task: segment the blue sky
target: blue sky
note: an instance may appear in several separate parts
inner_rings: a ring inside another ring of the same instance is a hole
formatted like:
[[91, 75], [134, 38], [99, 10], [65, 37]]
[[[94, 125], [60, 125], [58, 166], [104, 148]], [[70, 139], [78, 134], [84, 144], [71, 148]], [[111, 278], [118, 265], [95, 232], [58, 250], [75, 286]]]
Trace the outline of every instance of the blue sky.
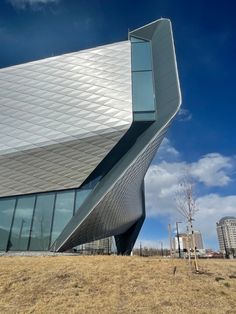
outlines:
[[[185, 167], [189, 168], [196, 181], [196, 189], [199, 211], [196, 217], [196, 228], [202, 231], [205, 247], [218, 248], [215, 230], [215, 222], [224, 215], [236, 215], [235, 167], [236, 163], [235, 149], [236, 145], [235, 128], [236, 103], [235, 88], [235, 68], [236, 45], [235, 37], [236, 21], [235, 17], [236, 3], [232, 1], [172, 1], [168, 0], [156, 1], [151, 0], [130, 2], [121, 0], [83, 0], [0, 0], [0, 68], [29, 61], [75, 51], [126, 39], [128, 30], [134, 29], [161, 17], [166, 17], [172, 20], [183, 101], [182, 111], [172, 126], [146, 177], [147, 207], [147, 218], [138, 240], [138, 244], [160, 246], [160, 240], [168, 246], [167, 233], [168, 222], [174, 224], [176, 219], [181, 219], [176, 211], [173, 192], [178, 184], [178, 178]], [[184, 222], [181, 227], [184, 231]]]

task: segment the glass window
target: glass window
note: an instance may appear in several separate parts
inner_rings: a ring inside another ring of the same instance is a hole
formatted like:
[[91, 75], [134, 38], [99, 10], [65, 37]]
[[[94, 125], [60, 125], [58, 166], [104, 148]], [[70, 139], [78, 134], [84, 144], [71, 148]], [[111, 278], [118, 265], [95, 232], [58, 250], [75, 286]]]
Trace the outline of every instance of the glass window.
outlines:
[[100, 175], [98, 176], [97, 176], [85, 184], [83, 186], [81, 189], [91, 190], [94, 189], [94, 188], [99, 181], [101, 180], [102, 176]]
[[35, 202], [35, 196], [26, 196], [22, 197], [19, 197], [17, 203], [16, 210], [11, 233], [11, 237], [9, 243], [9, 249], [12, 250], [20, 250], [22, 251], [27, 250], [31, 225], [33, 210]]
[[15, 205], [16, 199], [14, 198], [10, 198], [12, 199], [1, 199], [0, 202], [0, 218], [1, 216], [0, 223], [0, 250], [4, 250], [5, 251], [7, 247], [7, 244], [9, 236], [12, 219]]
[[[132, 95], [133, 103], [134, 119], [139, 121], [146, 120], [155, 120], [155, 115], [151, 114], [151, 112], [155, 112], [155, 101], [153, 85], [152, 64], [151, 46], [149, 41], [145, 41], [131, 36], [131, 47], [132, 79]], [[142, 113], [142, 116], [139, 114]]]
[[141, 43], [132, 43], [132, 71], [137, 71], [152, 70], [151, 52], [150, 43], [148, 42], [145, 42]]
[[51, 245], [52, 245], [54, 241], [55, 241], [62, 231], [71, 218], [73, 214], [74, 204], [75, 191], [73, 189], [72, 191], [58, 192], [56, 196], [55, 210], [54, 217], [52, 234], [51, 241]]
[[131, 38], [130, 39], [132, 43], [135, 42], [146, 42], [148, 41], [135, 37], [131, 36]]
[[91, 189], [78, 189], [76, 193], [76, 198], [75, 211], [77, 211], [87, 197], [91, 191]]
[[49, 193], [47, 194], [41, 194], [37, 196], [36, 206], [35, 209], [31, 234], [30, 245], [29, 249], [32, 250], [48, 250], [49, 245], [51, 228], [53, 209], [54, 207], [55, 193]]
[[146, 72], [133, 72], [132, 75], [132, 83], [133, 87], [132, 91], [133, 95], [134, 111], [154, 111], [155, 109], [154, 99], [153, 84], [152, 71], [148, 71]]

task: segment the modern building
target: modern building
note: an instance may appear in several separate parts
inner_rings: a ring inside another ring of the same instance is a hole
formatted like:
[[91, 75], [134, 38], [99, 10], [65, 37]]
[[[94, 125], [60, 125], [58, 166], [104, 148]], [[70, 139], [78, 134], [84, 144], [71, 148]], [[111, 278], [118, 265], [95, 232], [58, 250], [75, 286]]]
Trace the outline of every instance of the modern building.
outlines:
[[231, 216], [226, 216], [222, 218], [216, 224], [216, 226], [218, 238], [220, 250], [223, 253], [227, 255], [232, 254], [236, 256], [236, 218]]
[[168, 19], [161, 19], [128, 33], [128, 40], [81, 51], [0, 69], [0, 251], [23, 251], [52, 251], [61, 252], [92, 241], [114, 236], [118, 254], [130, 254], [145, 217], [144, 176], [165, 134], [180, 106], [181, 98], [171, 23]]
[[201, 232], [197, 230], [195, 230], [194, 233], [196, 248], [199, 250], [203, 250], [204, 248], [202, 236]]
[[[202, 237], [201, 232], [197, 230], [194, 230], [194, 233], [189, 235], [190, 234], [185, 233], [181, 233], [179, 234], [179, 238], [180, 250], [183, 251], [187, 251], [190, 249], [188, 248], [193, 249], [193, 244], [192, 246], [193, 240], [193, 236], [195, 240], [196, 249], [199, 250], [200, 250], [204, 249]], [[178, 250], [178, 238], [176, 234], [175, 239], [175, 249]]]

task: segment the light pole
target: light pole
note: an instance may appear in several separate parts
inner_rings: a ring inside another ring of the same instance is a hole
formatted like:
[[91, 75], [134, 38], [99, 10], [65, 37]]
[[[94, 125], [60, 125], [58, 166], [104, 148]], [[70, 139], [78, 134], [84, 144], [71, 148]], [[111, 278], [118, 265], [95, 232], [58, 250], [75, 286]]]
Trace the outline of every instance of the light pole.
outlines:
[[181, 258], [181, 253], [180, 244], [179, 235], [178, 224], [183, 222], [176, 222], [176, 228], [177, 236], [178, 246], [178, 250], [179, 258]]

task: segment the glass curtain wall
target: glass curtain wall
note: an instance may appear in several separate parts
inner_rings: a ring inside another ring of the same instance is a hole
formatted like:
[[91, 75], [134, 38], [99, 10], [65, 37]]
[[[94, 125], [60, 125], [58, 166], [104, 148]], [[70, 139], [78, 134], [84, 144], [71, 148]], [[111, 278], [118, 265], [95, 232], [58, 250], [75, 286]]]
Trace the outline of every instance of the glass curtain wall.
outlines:
[[143, 119], [143, 113], [148, 120], [152, 120], [156, 118], [154, 114], [155, 110], [155, 98], [153, 84], [152, 59], [151, 45], [149, 41], [138, 38], [132, 36], [130, 39], [131, 41], [131, 56], [132, 78], [132, 94], [133, 104], [134, 118], [138, 118], [141, 113], [141, 119]]
[[55, 209], [53, 222], [51, 238], [51, 242], [54, 243], [54, 242], [60, 234], [63, 229], [65, 226], [69, 221], [73, 215], [75, 198], [75, 191], [66, 191], [64, 192], [57, 193], [57, 195], [55, 205]]
[[55, 193], [44, 194], [38, 195], [35, 208], [34, 215], [32, 223], [32, 230], [31, 230], [29, 250], [36, 250], [43, 251], [49, 249], [50, 241], [51, 229], [53, 213], [54, 206], [55, 200]]
[[1, 251], [5, 251], [7, 248], [8, 241], [10, 233], [11, 226], [13, 214], [16, 202], [16, 199], [10, 198], [6, 198], [4, 199], [0, 199], [0, 249]]
[[33, 216], [33, 212], [35, 201], [35, 196], [22, 196], [17, 199], [16, 209], [14, 214], [13, 223], [10, 235], [10, 237], [8, 245], [8, 249], [13, 250], [19, 250], [24, 251], [28, 249], [28, 244], [30, 232], [32, 216]]
[[10, 197], [4, 198], [0, 198], [0, 251], [28, 251], [48, 251], [52, 245], [76, 211], [78, 210], [92, 190], [87, 187], [83, 188], [64, 191], [41, 193], [25, 196]]

